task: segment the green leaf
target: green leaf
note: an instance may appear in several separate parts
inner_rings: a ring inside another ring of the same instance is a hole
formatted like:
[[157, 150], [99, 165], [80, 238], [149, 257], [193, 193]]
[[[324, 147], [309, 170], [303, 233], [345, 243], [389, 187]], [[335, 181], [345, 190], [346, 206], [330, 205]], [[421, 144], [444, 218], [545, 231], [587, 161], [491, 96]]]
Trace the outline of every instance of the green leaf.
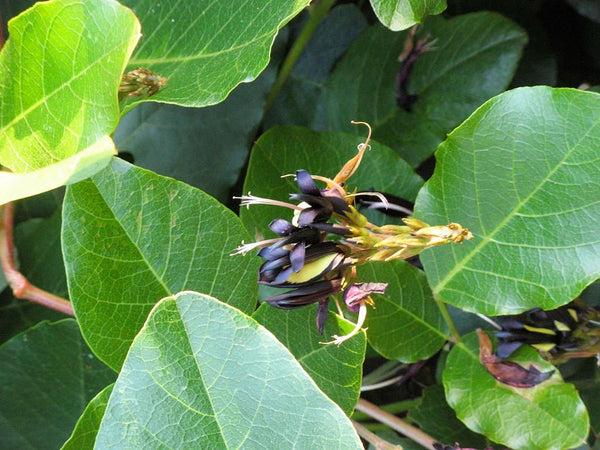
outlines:
[[[411, 165], [416, 166], [429, 157], [448, 132], [455, 127], [487, 99], [503, 91], [508, 85], [515, 71], [523, 47], [527, 40], [525, 33], [514, 23], [498, 14], [483, 12], [456, 17], [448, 20], [439, 17], [431, 17], [418, 33], [417, 40], [429, 35], [435, 40], [435, 49], [421, 55], [416, 60], [409, 84], [409, 93], [418, 97], [409, 113], [396, 105], [396, 78], [400, 65], [398, 58], [404, 46], [406, 32], [394, 33], [379, 26], [372, 26], [356, 40], [333, 74], [327, 88], [327, 112], [330, 130], [346, 130], [348, 121], [359, 118], [370, 123], [374, 128], [374, 138], [394, 149]], [[369, 76], [361, 76], [362, 71], [367, 71]]]
[[[39, 194], [67, 184], [78, 182], [92, 175], [105, 167], [110, 161], [113, 155], [117, 153], [113, 142], [110, 137], [105, 136], [96, 143], [74, 155], [53, 164], [48, 165], [40, 169], [25, 173], [15, 173], [0, 171], [0, 205], [16, 200]], [[26, 155], [26, 150], [21, 154]]]
[[111, 384], [104, 389], [89, 402], [82, 415], [79, 419], [70, 437], [63, 445], [61, 450], [80, 450], [93, 449], [100, 424], [105, 412], [108, 401], [115, 384]]
[[438, 163], [434, 175], [420, 192], [415, 211], [418, 217], [433, 225], [457, 222], [471, 230], [476, 237], [461, 244], [426, 250], [421, 257], [434, 294], [444, 301], [467, 310], [488, 314], [512, 314], [536, 307], [553, 309], [571, 300], [600, 275], [600, 244], [594, 231], [600, 229], [600, 190], [598, 184], [600, 161], [597, 156], [600, 128], [600, 95], [576, 90], [538, 87], [516, 89], [490, 100], [450, 135], [436, 153]]
[[[120, 152], [129, 152], [133, 155], [135, 164], [166, 176], [170, 176], [204, 190], [224, 203], [231, 201], [230, 190], [237, 181], [244, 166], [258, 126], [262, 118], [267, 93], [274, 80], [274, 70], [268, 69], [253, 83], [241, 85], [221, 104], [201, 109], [180, 107], [155, 103], [147, 103], [140, 105], [124, 117], [116, 131], [114, 139]], [[227, 126], [223, 126], [223, 117], [227, 117]]]
[[69, 187], [64, 201], [62, 240], [70, 297], [83, 334], [96, 354], [111, 367], [119, 369], [134, 336], [140, 329], [153, 305], [164, 296], [186, 289], [196, 289], [219, 295], [226, 301], [245, 311], [253, 310], [256, 300], [256, 281], [257, 261], [228, 255], [244, 240], [249, 241], [249, 237], [236, 216], [210, 196], [185, 184], [130, 165], [116, 158], [107, 168], [91, 179]]
[[[589, 428], [588, 414], [574, 386], [563, 382], [557, 370], [550, 379], [532, 388], [514, 388], [496, 381], [479, 361], [479, 347], [476, 333], [471, 333], [463, 338], [450, 352], [444, 372], [444, 385], [448, 402], [456, 412], [457, 416], [471, 429], [484, 435], [494, 441], [516, 449], [547, 448], [570, 448], [582, 444], [586, 439]], [[510, 358], [527, 367], [532, 363], [541, 371], [545, 372], [555, 367], [543, 360], [536, 351], [529, 347], [523, 347]]]
[[364, 332], [358, 334], [340, 346], [322, 344], [330, 340], [333, 335], [347, 335], [355, 326], [334, 314], [330, 314], [325, 327], [323, 335], [318, 333], [315, 322], [316, 310], [316, 305], [292, 310], [283, 310], [272, 307], [263, 303], [260, 308], [254, 313], [253, 318], [275, 335], [277, 339], [285, 345], [325, 394], [339, 405], [347, 415], [351, 414], [359, 398], [362, 375], [362, 364], [364, 360], [366, 348], [366, 338]]
[[370, 263], [358, 268], [359, 280], [366, 282], [386, 282], [388, 286], [384, 295], [372, 295], [376, 306], [369, 310], [365, 325], [369, 343], [379, 353], [389, 359], [394, 359], [406, 362], [414, 362], [431, 357], [439, 350], [447, 339], [449, 331], [434, 300], [423, 272], [404, 261], [391, 261], [383, 263]]
[[486, 438], [482, 435], [476, 434], [467, 429], [464, 424], [457, 419], [455, 413], [446, 402], [443, 386], [435, 385], [425, 388], [422, 402], [418, 407], [410, 411], [409, 418], [418, 423], [420, 428], [428, 434], [434, 437], [439, 441], [449, 445], [456, 443], [460, 444], [460, 447], [484, 448], [487, 444]]
[[[298, 186], [292, 177], [281, 178], [282, 175], [293, 173], [299, 169], [308, 170], [311, 174], [332, 177], [337, 173], [348, 160], [355, 156], [357, 146], [365, 139], [342, 133], [321, 133], [298, 127], [275, 127], [263, 134], [253, 147], [244, 186], [244, 192], [250, 191], [257, 196], [287, 201], [290, 193], [299, 192]], [[424, 181], [413, 170], [390, 149], [376, 142], [370, 141], [371, 149], [365, 155], [358, 170], [346, 184], [351, 188], [356, 187], [359, 191], [366, 191], [372, 188], [412, 200]], [[239, 214], [248, 229], [252, 234], [256, 229], [267, 236], [273, 233], [267, 228], [270, 220], [280, 217], [291, 218], [291, 211], [279, 207], [265, 206], [256, 206], [249, 209], [242, 209]], [[348, 124], [348, 131], [352, 125]]]
[[378, 18], [385, 26], [393, 31], [397, 31], [406, 29], [418, 23], [421, 23], [426, 16], [440, 14], [445, 10], [447, 5], [445, 0], [370, 0], [373, 9]]
[[[143, 37], [128, 65], [129, 70], [142, 66], [168, 78], [167, 85], [150, 100], [189, 106], [205, 106], [218, 103], [224, 99], [234, 87], [240, 83], [252, 81], [267, 66], [271, 47], [278, 30], [307, 5], [310, 0], [230, 0], [225, 2], [217, 0], [200, 0], [186, 3], [184, 8], [178, 1], [168, 0], [157, 2], [150, 0], [125, 0], [124, 4], [131, 7], [138, 15], [143, 27]], [[141, 99], [133, 102], [145, 101]]]
[[114, 380], [116, 375], [93, 356], [81, 336], [76, 322], [72, 318], [51, 324], [44, 322], [17, 336], [0, 346], [0, 399], [0, 434], [3, 448], [25, 449], [58, 448], [66, 439], [89, 400], [101, 389]]
[[[15, 173], [29, 173], [55, 164], [70, 157], [104, 139], [114, 130], [119, 116], [117, 91], [122, 71], [139, 37], [139, 24], [131, 11], [110, 0], [83, 2], [76, 0], [62, 0], [50, 2], [41, 2], [9, 22], [10, 35], [0, 55], [0, 163]], [[0, 192], [5, 192], [6, 178], [0, 182]], [[42, 191], [33, 187], [29, 195]], [[18, 193], [10, 199], [21, 198]], [[0, 203], [8, 201], [3, 196]], [[64, 175], [72, 175], [65, 169]], [[101, 147], [108, 149], [105, 142]], [[16, 191], [23, 189], [20, 185]]]
[[271, 334], [249, 317], [209, 296], [192, 292], [183, 292], [161, 301], [155, 308], [133, 344], [115, 386], [97, 437], [96, 447], [141, 448], [164, 446], [174, 448], [275, 448], [283, 446], [302, 448], [362, 448], [352, 425], [339, 408], [322, 393], [289, 352]]

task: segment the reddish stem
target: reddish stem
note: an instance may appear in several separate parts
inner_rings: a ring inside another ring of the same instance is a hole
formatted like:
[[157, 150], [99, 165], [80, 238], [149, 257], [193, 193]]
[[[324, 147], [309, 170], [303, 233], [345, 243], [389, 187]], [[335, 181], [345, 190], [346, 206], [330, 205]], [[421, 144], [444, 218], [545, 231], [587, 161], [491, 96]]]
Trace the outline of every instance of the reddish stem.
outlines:
[[14, 217], [14, 203], [11, 202], [0, 208], [3, 209], [2, 223], [0, 227], [0, 262], [6, 279], [11, 287], [16, 298], [28, 300], [74, 317], [73, 309], [70, 302], [62, 298], [41, 289], [31, 284], [23, 274], [16, 268], [14, 258], [14, 243], [13, 239]]

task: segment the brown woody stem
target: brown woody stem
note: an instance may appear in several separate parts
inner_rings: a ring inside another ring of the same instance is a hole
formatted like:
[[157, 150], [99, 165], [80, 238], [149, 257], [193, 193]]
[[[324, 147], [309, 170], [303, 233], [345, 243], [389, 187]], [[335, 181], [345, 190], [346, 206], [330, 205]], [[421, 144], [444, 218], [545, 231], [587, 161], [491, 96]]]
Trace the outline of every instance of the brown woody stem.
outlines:
[[62, 298], [41, 289], [31, 284], [27, 279], [15, 266], [13, 233], [14, 225], [14, 203], [11, 202], [0, 208], [2, 212], [2, 222], [0, 226], [0, 261], [3, 272], [7, 281], [11, 287], [16, 298], [31, 301], [71, 316], [75, 316], [70, 302]]
[[426, 448], [431, 450], [435, 450], [434, 445], [437, 441], [437, 440], [425, 433], [423, 431], [373, 404], [361, 398], [357, 404], [356, 409], [366, 414], [376, 420], [389, 426], [393, 429]]
[[356, 421], [352, 421], [353, 425], [360, 437], [368, 442], [374, 446], [378, 450], [402, 450], [402, 446], [393, 444], [381, 438], [371, 431]]

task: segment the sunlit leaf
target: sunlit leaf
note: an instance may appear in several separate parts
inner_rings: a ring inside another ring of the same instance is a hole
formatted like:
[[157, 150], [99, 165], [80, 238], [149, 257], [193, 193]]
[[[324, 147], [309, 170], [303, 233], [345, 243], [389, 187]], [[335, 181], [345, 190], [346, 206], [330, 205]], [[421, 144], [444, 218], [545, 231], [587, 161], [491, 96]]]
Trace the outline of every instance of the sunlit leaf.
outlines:
[[539, 87], [510, 91], [489, 101], [449, 136], [436, 153], [438, 164], [434, 175], [419, 194], [415, 215], [430, 223], [458, 222], [472, 231], [475, 238], [460, 244], [427, 250], [421, 255], [433, 292], [443, 300], [461, 308], [486, 314], [512, 314], [536, 307], [552, 309], [570, 301], [600, 275], [600, 242], [594, 230], [600, 229], [600, 188], [597, 175], [600, 171], [597, 149], [600, 142], [600, 95], [576, 90]]
[[370, 0], [371, 4], [376, 15], [382, 23], [393, 31], [397, 31], [406, 29], [418, 23], [421, 23], [426, 16], [431, 15], [439, 14], [446, 9], [446, 0]]
[[337, 405], [322, 393], [289, 352], [265, 329], [237, 310], [210, 297], [192, 292], [183, 292], [159, 302], [134, 342], [116, 383], [99, 430], [96, 447], [142, 448], [165, 446], [173, 448], [277, 448], [285, 447], [310, 448], [363, 448], [350, 422]]
[[104, 137], [91, 146], [72, 156], [39, 169], [25, 173], [16, 173], [0, 171], [0, 205], [51, 190], [64, 185], [80, 181], [92, 175], [107, 166], [116, 151], [113, 141], [108, 136]]
[[[112, 0], [100, 0], [92, 2], [82, 2], [78, 0], [62, 0], [50, 2], [41, 2], [11, 21], [9, 27], [10, 35], [0, 56], [0, 164], [16, 173], [32, 172], [57, 163], [78, 153], [91, 146], [113, 131], [119, 116], [117, 91], [122, 71], [139, 37], [139, 24], [131, 11]], [[42, 191], [33, 186], [29, 195]], [[13, 193], [10, 199], [23, 197]], [[19, 193], [22, 187], [10, 190]], [[6, 192], [7, 188], [1, 187], [0, 192]], [[0, 203], [8, 201], [4, 197]], [[69, 178], [59, 181], [65, 183]]]
[[68, 437], [78, 418], [91, 398], [99, 391], [114, 380], [116, 375], [94, 357], [80, 335], [77, 324], [74, 320], [69, 319], [51, 324], [44, 322], [17, 336], [0, 346], [0, 439], [3, 448], [22, 449], [58, 448]]
[[[516, 449], [547, 448], [568, 448], [575, 447], [583, 443], [587, 436], [589, 425], [588, 415], [584, 405], [573, 385], [564, 383], [556, 371], [552, 378], [532, 388], [513, 388], [496, 381], [479, 361], [479, 349], [476, 333], [471, 333], [463, 338], [450, 352], [444, 372], [444, 383], [447, 401], [456, 412], [458, 418], [474, 431], [481, 433], [494, 441]], [[515, 355], [515, 361], [526, 366], [533, 363], [545, 372], [554, 369], [552, 365], [542, 359], [534, 349], [522, 347]]]
[[248, 258], [230, 257], [230, 253], [244, 240], [248, 241], [249, 237], [236, 216], [210, 196], [185, 184], [130, 165], [116, 158], [107, 168], [89, 180], [70, 186], [64, 200], [62, 241], [70, 297], [83, 334], [96, 354], [114, 369], [119, 368], [132, 341], [155, 303], [165, 296], [184, 289], [197, 289], [220, 295], [224, 300], [245, 311], [252, 311], [256, 301], [256, 278], [257, 262]]
[[237, 84], [253, 80], [268, 64], [271, 46], [278, 30], [307, 5], [310, 0], [291, 0], [287, 1], [271, 0], [200, 0], [182, 3], [175, 0], [124, 0], [123, 4], [132, 8], [142, 24], [143, 36], [128, 65], [128, 70], [141, 66], [168, 78], [167, 85], [151, 98], [158, 101], [188, 106], [205, 106], [221, 102]]

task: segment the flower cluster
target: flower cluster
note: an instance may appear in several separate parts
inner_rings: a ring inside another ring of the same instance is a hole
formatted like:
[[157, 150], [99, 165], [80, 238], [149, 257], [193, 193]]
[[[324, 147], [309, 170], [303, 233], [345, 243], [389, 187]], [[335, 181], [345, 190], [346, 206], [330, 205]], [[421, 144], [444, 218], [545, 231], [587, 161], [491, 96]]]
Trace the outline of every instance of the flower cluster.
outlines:
[[547, 311], [538, 308], [513, 316], [503, 316], [498, 319], [503, 330], [494, 333], [498, 340], [497, 355], [501, 358], [506, 358], [524, 344], [528, 344], [538, 350], [543, 357], [556, 363], [560, 363], [572, 358], [591, 357], [600, 354], [600, 307], [591, 307], [578, 299], [568, 304], [553, 310]]
[[[240, 246], [235, 254], [243, 254], [258, 248], [258, 254], [263, 260], [259, 273], [259, 284], [290, 290], [263, 300], [276, 308], [291, 309], [317, 303], [317, 328], [322, 334], [327, 316], [330, 296], [334, 296], [340, 315], [342, 311], [336, 295], [343, 292], [344, 304], [348, 310], [359, 315], [354, 331], [345, 336], [334, 336], [332, 343], [340, 344], [360, 331], [366, 316], [366, 304], [374, 304], [370, 294], [384, 294], [387, 283], [362, 283], [357, 280], [355, 267], [359, 264], [372, 261], [386, 261], [409, 258], [430, 247], [451, 242], [457, 243], [472, 237], [471, 233], [457, 224], [433, 227], [412, 217], [403, 219], [404, 225], [375, 226], [353, 205], [356, 197], [362, 195], [347, 192], [345, 183], [357, 169], [368, 145], [369, 139], [358, 147], [358, 154], [347, 162], [333, 179], [309, 174], [306, 170], [298, 170], [295, 175], [300, 193], [291, 194], [290, 198], [294, 203], [283, 202], [254, 196], [250, 194], [240, 197], [242, 206], [263, 204], [281, 206], [294, 211], [291, 220], [280, 218], [272, 221], [268, 226], [278, 237]], [[368, 197], [377, 196], [385, 204], [388, 200], [382, 195], [368, 191]], [[319, 188], [316, 181], [325, 183], [325, 188]]]

